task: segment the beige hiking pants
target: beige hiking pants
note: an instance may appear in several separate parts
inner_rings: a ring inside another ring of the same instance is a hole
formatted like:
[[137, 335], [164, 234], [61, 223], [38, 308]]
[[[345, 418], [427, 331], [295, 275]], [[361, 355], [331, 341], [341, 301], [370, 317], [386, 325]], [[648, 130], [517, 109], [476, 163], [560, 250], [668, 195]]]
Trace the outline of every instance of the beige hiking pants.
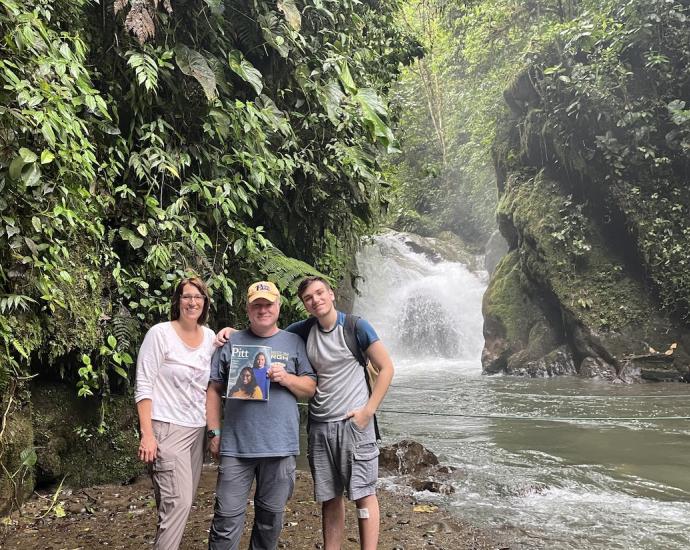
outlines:
[[179, 547], [200, 479], [204, 453], [205, 427], [191, 428], [153, 420], [153, 430], [158, 446], [158, 456], [151, 468], [151, 474], [158, 513], [157, 528], [153, 550], [175, 550]]

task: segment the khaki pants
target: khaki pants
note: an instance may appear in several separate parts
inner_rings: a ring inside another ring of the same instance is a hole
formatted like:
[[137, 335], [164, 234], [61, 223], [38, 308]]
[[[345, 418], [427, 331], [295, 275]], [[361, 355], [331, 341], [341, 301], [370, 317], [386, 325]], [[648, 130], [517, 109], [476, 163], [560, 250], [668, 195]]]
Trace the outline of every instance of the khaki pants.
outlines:
[[153, 550], [175, 550], [179, 547], [200, 479], [204, 453], [205, 427], [191, 428], [153, 420], [153, 430], [158, 446], [158, 456], [151, 468], [151, 474], [158, 513], [157, 528]]

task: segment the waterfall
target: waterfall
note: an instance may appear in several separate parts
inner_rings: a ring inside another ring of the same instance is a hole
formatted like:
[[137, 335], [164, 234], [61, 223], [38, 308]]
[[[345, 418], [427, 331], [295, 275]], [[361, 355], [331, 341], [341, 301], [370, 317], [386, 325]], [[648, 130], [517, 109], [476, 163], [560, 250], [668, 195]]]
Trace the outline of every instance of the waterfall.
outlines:
[[486, 288], [486, 272], [472, 272], [464, 264], [441, 260], [436, 262], [422, 254], [412, 251], [405, 243], [405, 234], [390, 232], [376, 237], [371, 243], [363, 246], [357, 256], [357, 265], [361, 280], [357, 286], [360, 293], [355, 300], [353, 311], [370, 321], [394, 356], [412, 358], [420, 356], [446, 358], [479, 362], [483, 345], [481, 305], [482, 296]]

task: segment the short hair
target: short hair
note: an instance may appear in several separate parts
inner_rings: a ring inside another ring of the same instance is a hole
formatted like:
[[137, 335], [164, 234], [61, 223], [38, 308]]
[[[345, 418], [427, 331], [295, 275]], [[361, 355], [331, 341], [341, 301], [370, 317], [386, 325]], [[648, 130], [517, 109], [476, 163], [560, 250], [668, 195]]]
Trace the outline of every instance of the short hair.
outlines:
[[330, 283], [324, 278], [320, 276], [309, 276], [302, 280], [299, 285], [297, 291], [298, 296], [301, 300], [303, 295], [311, 284], [315, 282], [322, 282], [328, 290], [332, 290]]
[[170, 317], [171, 321], [179, 320], [180, 314], [180, 301], [184, 286], [190, 284], [197, 288], [204, 297], [204, 302], [202, 312], [197, 321], [197, 324], [201, 325], [205, 324], [208, 318], [210, 303], [207, 286], [200, 278], [195, 276], [183, 278], [178, 284], [173, 294], [171, 305]]

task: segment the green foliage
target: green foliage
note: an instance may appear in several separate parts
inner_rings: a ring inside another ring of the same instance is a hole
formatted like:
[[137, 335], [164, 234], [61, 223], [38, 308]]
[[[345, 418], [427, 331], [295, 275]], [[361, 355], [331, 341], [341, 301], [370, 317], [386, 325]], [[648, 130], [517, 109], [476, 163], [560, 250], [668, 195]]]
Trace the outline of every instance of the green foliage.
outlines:
[[378, 156], [395, 148], [386, 98], [389, 83], [408, 59], [407, 40], [393, 22], [398, 3], [362, 3], [358, 1], [249, 1], [164, 3], [115, 3], [116, 19], [103, 19], [102, 6], [77, 0], [0, 0], [0, 379], [0, 385], [30, 370], [52, 370], [76, 384], [79, 396], [102, 396], [126, 388], [132, 375], [132, 359], [146, 327], [168, 316], [169, 298], [177, 279], [193, 271], [209, 282], [215, 322], [237, 322], [238, 291], [259, 275], [275, 279], [290, 299], [286, 315], [297, 312], [294, 294], [297, 278], [307, 274], [341, 275], [360, 235], [374, 223], [386, 200]]
[[557, 223], [552, 228], [551, 236], [564, 249], [571, 260], [575, 261], [586, 256], [591, 249], [591, 244], [588, 242], [586, 217], [584, 213], [585, 204], [576, 204], [573, 200], [573, 195], [567, 195], [563, 201], [562, 206], [559, 210], [560, 218]]
[[689, 116], [684, 99], [687, 95], [687, 72], [690, 67], [690, 29], [687, 24], [690, 13], [687, 3], [672, 1], [610, 3], [584, 13], [558, 35], [559, 39], [534, 58], [530, 74], [540, 98], [540, 133], [550, 145], [553, 165], [566, 174], [574, 193], [599, 206], [599, 218], [618, 234], [627, 234], [633, 244], [629, 253], [640, 259], [645, 273], [666, 310], [687, 320], [690, 316], [690, 278], [685, 251], [690, 249], [690, 197], [687, 190]]

